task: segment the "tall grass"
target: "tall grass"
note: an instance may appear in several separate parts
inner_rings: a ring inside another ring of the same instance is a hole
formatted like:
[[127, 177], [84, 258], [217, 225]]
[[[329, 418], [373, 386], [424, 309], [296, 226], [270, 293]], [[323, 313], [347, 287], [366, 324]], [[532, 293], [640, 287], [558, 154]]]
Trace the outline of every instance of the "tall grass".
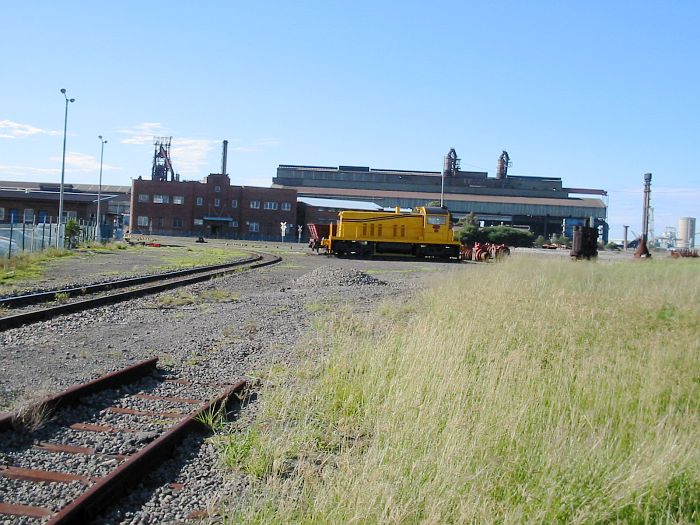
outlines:
[[636, 263], [597, 264], [525, 259], [500, 264], [457, 269], [411, 302], [387, 303], [371, 316], [337, 315], [329, 317], [315, 342], [332, 348], [321, 364], [273, 374], [261, 396], [265, 406], [254, 429], [218, 438], [226, 463], [253, 478], [252, 496], [228, 508], [228, 523], [700, 523], [700, 269], [694, 261], [647, 261]]

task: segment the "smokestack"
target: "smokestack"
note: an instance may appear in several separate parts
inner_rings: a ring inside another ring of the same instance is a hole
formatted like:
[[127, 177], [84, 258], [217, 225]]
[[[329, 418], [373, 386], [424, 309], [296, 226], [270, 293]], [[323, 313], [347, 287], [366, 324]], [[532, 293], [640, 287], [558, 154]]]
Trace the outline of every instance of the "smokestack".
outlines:
[[499, 157], [497, 166], [496, 179], [505, 179], [507, 176], [508, 167], [511, 165], [511, 162], [507, 151], [503, 150], [501, 155]]
[[227, 153], [228, 141], [224, 139], [223, 143], [222, 160], [222, 166], [221, 173], [226, 176], [227, 162]]
[[652, 174], [647, 172], [644, 176], [645, 185], [644, 190], [644, 199], [642, 225], [642, 234], [639, 245], [635, 253], [635, 257], [652, 257], [648, 250], [647, 244], [648, 240], [649, 224], [650, 195], [651, 191], [650, 187], [651, 185]]

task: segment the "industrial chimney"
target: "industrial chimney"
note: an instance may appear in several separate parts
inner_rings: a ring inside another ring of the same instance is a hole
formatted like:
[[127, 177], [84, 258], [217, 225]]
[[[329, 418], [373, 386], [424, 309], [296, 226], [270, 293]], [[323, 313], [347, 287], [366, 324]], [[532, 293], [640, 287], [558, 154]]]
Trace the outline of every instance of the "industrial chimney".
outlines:
[[227, 171], [227, 152], [228, 142], [229, 141], [225, 140], [223, 141], [222, 162], [221, 174], [225, 175], [227, 174], [226, 169]]
[[507, 151], [503, 150], [501, 155], [499, 157], [497, 166], [496, 179], [506, 179], [507, 175], [508, 168], [511, 164]]

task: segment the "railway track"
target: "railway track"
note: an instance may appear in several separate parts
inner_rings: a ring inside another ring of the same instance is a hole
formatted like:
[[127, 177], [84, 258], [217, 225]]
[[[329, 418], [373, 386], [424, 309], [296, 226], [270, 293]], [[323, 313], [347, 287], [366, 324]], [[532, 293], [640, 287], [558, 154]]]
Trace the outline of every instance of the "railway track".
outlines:
[[[258, 268], [277, 263], [282, 259], [274, 255], [253, 252], [250, 258], [218, 265], [200, 267], [154, 275], [130, 278], [82, 287], [68, 288], [4, 298], [0, 300], [0, 331], [65, 314], [123, 301], [133, 298], [203, 281], [235, 271]], [[24, 311], [24, 307], [33, 306], [55, 300], [60, 297], [68, 302]], [[11, 313], [12, 308], [23, 308], [23, 312]]]
[[246, 381], [241, 379], [227, 385], [192, 382], [174, 377], [157, 369], [157, 359], [150, 359], [57, 394], [18, 413], [0, 415], [0, 518], [24, 523], [77, 524], [87, 523], [146, 476], [155, 466], [169, 457], [176, 445], [190, 433], [205, 426], [200, 422], [208, 414], [212, 414], [245, 389]]

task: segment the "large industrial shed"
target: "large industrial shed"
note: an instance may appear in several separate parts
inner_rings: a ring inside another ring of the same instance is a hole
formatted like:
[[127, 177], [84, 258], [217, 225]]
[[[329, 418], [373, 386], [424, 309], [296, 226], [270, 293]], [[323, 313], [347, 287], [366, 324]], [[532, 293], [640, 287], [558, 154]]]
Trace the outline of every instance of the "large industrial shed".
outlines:
[[608, 242], [607, 207], [601, 197], [608, 195], [604, 190], [563, 187], [562, 178], [518, 176], [507, 175], [509, 161], [506, 151], [501, 155], [496, 177], [489, 177], [486, 172], [461, 171], [456, 153], [452, 149], [445, 158], [444, 172], [411, 171], [351, 166], [330, 167], [326, 166], [280, 165], [273, 180], [273, 187], [296, 189], [300, 198], [311, 197], [371, 201], [383, 207], [411, 208], [432, 201], [443, 201], [457, 219], [472, 212], [486, 225], [503, 224], [528, 228], [533, 234], [548, 236], [561, 233], [572, 226], [591, 218], [600, 230], [603, 241]]

